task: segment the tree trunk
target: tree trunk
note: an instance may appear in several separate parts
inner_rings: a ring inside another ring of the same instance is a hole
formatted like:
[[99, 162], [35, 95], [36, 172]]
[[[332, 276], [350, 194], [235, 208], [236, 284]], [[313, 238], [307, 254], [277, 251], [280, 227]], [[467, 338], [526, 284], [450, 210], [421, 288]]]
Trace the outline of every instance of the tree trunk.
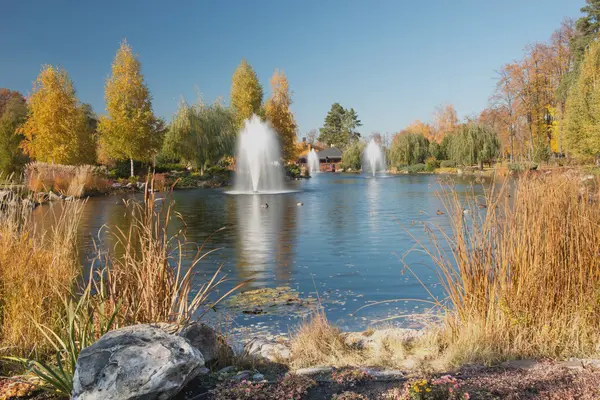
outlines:
[[134, 162], [132, 158], [130, 158], [130, 177], [134, 177]]
[[204, 176], [204, 164], [201, 164], [200, 167], [200, 176]]

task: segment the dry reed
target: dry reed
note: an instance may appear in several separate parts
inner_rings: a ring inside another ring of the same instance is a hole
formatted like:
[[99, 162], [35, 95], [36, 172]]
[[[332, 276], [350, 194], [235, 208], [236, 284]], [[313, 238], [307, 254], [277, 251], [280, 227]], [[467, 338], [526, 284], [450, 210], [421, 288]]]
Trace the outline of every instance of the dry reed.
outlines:
[[31, 202], [27, 199], [22, 199], [20, 191], [11, 191], [0, 204], [0, 353], [22, 355], [26, 355], [34, 350], [42, 352], [50, 349], [44, 343], [43, 336], [37, 325], [58, 328], [63, 307], [64, 293], [70, 293], [80, 270], [75, 244], [76, 234], [82, 207], [82, 202], [66, 203], [59, 213], [54, 213], [54, 209], [48, 210], [54, 217], [53, 228], [46, 231], [38, 230], [31, 219]]
[[70, 196], [78, 198], [91, 194], [108, 192], [110, 186], [106, 176], [107, 172], [104, 168], [90, 165], [85, 165], [77, 166], [53, 164], [38, 162], [32, 162], [27, 165], [25, 169], [25, 176], [28, 189], [34, 192], [46, 192], [53, 191], [66, 196]]
[[597, 190], [584, 187], [578, 178], [554, 175], [529, 175], [493, 188], [482, 197], [473, 195], [463, 200], [453, 186], [445, 186], [441, 196], [451, 222], [452, 232], [444, 232], [438, 228], [427, 226], [431, 243], [423, 246], [436, 265], [439, 278], [448, 296], [443, 305], [448, 307], [440, 338], [449, 357], [456, 363], [475, 361], [491, 362], [508, 358], [589, 356], [598, 353], [600, 342], [600, 211]]

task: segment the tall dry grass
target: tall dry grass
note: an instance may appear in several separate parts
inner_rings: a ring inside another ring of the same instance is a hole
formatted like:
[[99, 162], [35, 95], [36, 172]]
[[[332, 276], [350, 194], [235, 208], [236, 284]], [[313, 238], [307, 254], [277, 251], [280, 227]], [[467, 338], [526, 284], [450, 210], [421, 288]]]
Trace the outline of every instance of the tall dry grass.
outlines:
[[91, 194], [108, 192], [110, 184], [106, 177], [107, 173], [103, 167], [88, 165], [75, 166], [67, 165], [52, 164], [40, 162], [33, 162], [26, 165], [25, 170], [25, 177], [28, 189], [34, 192], [47, 192], [52, 191], [66, 196], [70, 196], [78, 198]]
[[436, 264], [438, 275], [448, 296], [443, 306], [448, 306], [445, 322], [439, 338], [443, 347], [454, 362], [479, 361], [489, 362], [507, 358], [588, 356], [598, 353], [600, 342], [600, 207], [597, 189], [584, 187], [577, 177], [553, 175], [528, 175], [486, 192], [484, 197], [470, 196], [464, 201], [453, 186], [445, 186], [441, 196], [451, 223], [451, 233], [428, 226], [431, 242], [422, 246]]
[[43, 325], [55, 329], [59, 328], [65, 293], [70, 293], [81, 271], [75, 246], [77, 228], [83, 204], [79, 202], [65, 204], [61, 211], [54, 214], [54, 222], [51, 229], [45, 231], [37, 230], [31, 219], [31, 202], [22, 199], [22, 193], [14, 191], [0, 203], [0, 354], [26, 355], [35, 350], [43, 353], [49, 349], [38, 326]]
[[[226, 277], [219, 269], [202, 284], [199, 275], [202, 271], [198, 264], [213, 251], [204, 252], [203, 248], [187, 241], [184, 233], [185, 223], [181, 224], [181, 229], [171, 234], [170, 229], [173, 219], [181, 219], [181, 215], [173, 211], [173, 203], [168, 199], [155, 197], [152, 184], [150, 192], [146, 192], [143, 202], [128, 201], [126, 204], [129, 223], [127, 229], [123, 230], [116, 226], [107, 228], [115, 244], [107, 254], [100, 253], [97, 258], [102, 268], [97, 274], [96, 289], [103, 301], [111, 307], [119, 309], [116, 320], [116, 325], [123, 326], [137, 323], [170, 322], [182, 325], [188, 322], [192, 317], [200, 318], [231, 293], [247, 283], [243, 282], [220, 295], [219, 290], [226, 281]], [[187, 263], [184, 258], [191, 250], [195, 254]]]

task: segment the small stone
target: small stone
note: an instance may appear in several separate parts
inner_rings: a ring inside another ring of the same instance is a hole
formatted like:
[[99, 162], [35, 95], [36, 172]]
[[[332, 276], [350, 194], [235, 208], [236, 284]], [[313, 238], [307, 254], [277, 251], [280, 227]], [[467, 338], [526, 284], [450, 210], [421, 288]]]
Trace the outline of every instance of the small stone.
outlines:
[[399, 370], [377, 370], [369, 368], [361, 368], [361, 371], [365, 372], [370, 376], [379, 380], [395, 380], [404, 377], [404, 373]]
[[206, 367], [201, 367], [198, 371], [198, 375], [208, 375], [210, 373], [210, 369]]
[[218, 371], [218, 374], [227, 374], [233, 372], [234, 368], [233, 366], [227, 366]]
[[330, 373], [333, 371], [333, 367], [329, 366], [318, 366], [316, 367], [302, 368], [295, 371], [294, 373], [298, 375], [310, 376], [313, 375]]
[[264, 376], [264, 375], [260, 373], [257, 373], [253, 375], [252, 378], [255, 381], [263, 381], [265, 377]]
[[250, 376], [250, 371], [242, 371], [232, 377], [231, 379], [237, 381], [248, 380]]
[[527, 370], [533, 368], [539, 364], [537, 360], [531, 359], [524, 359], [522, 360], [511, 360], [501, 363], [502, 368], [503, 367], [510, 368], [515, 368]]

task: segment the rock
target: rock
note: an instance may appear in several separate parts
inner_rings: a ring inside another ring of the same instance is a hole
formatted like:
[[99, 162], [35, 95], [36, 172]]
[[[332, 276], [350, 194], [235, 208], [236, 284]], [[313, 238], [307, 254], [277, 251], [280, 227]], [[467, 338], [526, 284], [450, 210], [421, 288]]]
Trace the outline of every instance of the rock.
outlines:
[[64, 198], [60, 195], [58, 195], [51, 191], [48, 194], [48, 200], [51, 201], [56, 201], [61, 200]]
[[343, 335], [344, 340], [347, 345], [364, 349], [376, 350], [382, 346], [389, 346], [389, 342], [396, 342], [401, 343], [408, 342], [424, 334], [421, 330], [396, 328], [389, 328], [360, 332], [350, 332]]
[[218, 371], [218, 374], [227, 374], [233, 372], [234, 368], [233, 366], [226, 366]]
[[397, 380], [404, 377], [406, 375], [402, 371], [398, 370], [378, 370], [370, 368], [361, 368], [362, 371], [366, 373], [370, 376], [378, 380]]
[[329, 366], [318, 366], [316, 367], [302, 368], [295, 371], [293, 372], [297, 375], [311, 376], [314, 375], [331, 373], [333, 371], [333, 367]]
[[288, 347], [281, 343], [260, 338], [254, 338], [244, 346], [244, 351], [246, 355], [256, 358], [262, 358], [272, 362], [277, 362], [289, 359], [291, 357], [291, 353]]
[[231, 379], [237, 381], [248, 380], [250, 376], [251, 371], [241, 371], [232, 377]]
[[205, 367], [201, 367], [198, 371], [198, 375], [208, 375], [210, 373], [210, 369]]
[[501, 363], [501, 366], [507, 368], [514, 368], [528, 370], [533, 368], [539, 364], [540, 363], [536, 360], [532, 359], [524, 359], [520, 360], [511, 360]]
[[111, 188], [115, 189], [119, 189], [123, 187], [123, 185], [117, 182], [115, 182], [111, 184]]
[[145, 182], [136, 182], [136, 185], [137, 189], [142, 190], [145, 188], [146, 184]]
[[192, 322], [183, 328], [179, 333], [180, 336], [188, 340], [191, 344], [193, 346], [201, 352], [206, 363], [219, 359], [224, 359], [233, 356], [233, 351], [230, 346], [228, 346], [223, 337], [217, 333], [209, 326], [199, 322]]
[[252, 378], [253, 381], [262, 381], [266, 378], [265, 377], [264, 375], [260, 373], [257, 373], [253, 375]]
[[152, 325], [135, 325], [108, 332], [92, 345], [82, 350], [77, 361], [74, 377], [72, 400], [131, 400], [135, 399], [164, 400], [172, 398], [192, 379], [197, 376], [204, 364], [204, 360], [201, 353], [182, 337], [171, 335]]
[[72, 196], [67, 196], [69, 197], [65, 197], [64, 200], [65, 201], [70, 201], [68, 202], [73, 201], [74, 201], [74, 197]]

